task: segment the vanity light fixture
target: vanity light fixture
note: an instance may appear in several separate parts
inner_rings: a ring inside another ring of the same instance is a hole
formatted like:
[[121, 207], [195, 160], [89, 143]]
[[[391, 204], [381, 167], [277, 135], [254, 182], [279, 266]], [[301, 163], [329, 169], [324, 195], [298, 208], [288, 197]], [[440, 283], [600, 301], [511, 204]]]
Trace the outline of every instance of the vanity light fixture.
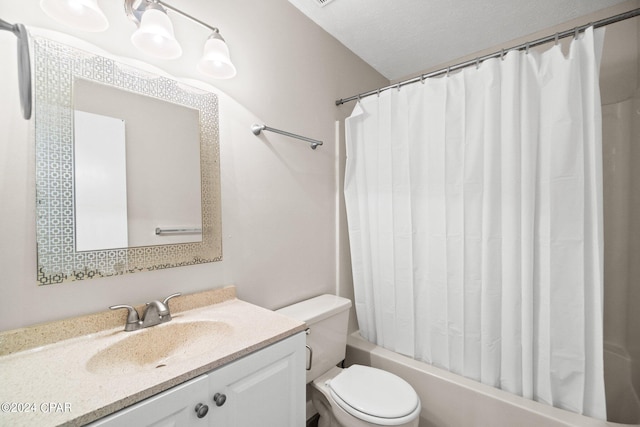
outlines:
[[[203, 55], [197, 66], [198, 70], [202, 73], [218, 79], [227, 79], [236, 76], [236, 69], [231, 61], [228, 47], [218, 28], [209, 25], [194, 17], [159, 0], [124, 0], [125, 13], [138, 27], [131, 37], [131, 41], [139, 50], [153, 57], [165, 59], [176, 59], [182, 55], [182, 49], [174, 34], [173, 25], [166, 11], [170, 11], [189, 19], [212, 32], [204, 44]], [[98, 0], [40, 0], [40, 6], [47, 15], [75, 29], [92, 32], [97, 32], [106, 30], [110, 24], [98, 4]]]
[[97, 0], [41, 0], [40, 5], [43, 11], [52, 18], [75, 29], [90, 32], [98, 32], [105, 31], [109, 26], [109, 22], [97, 3]]
[[220, 34], [218, 28], [211, 26], [194, 17], [159, 0], [124, 0], [126, 15], [138, 25], [138, 29], [131, 38], [134, 45], [144, 52], [153, 56], [168, 59], [174, 59], [181, 55], [182, 50], [174, 36], [171, 22], [167, 14], [167, 10], [174, 12], [206, 28], [212, 32], [205, 43], [203, 56], [197, 67], [199, 71], [217, 79], [227, 79], [236, 76], [236, 69], [230, 59], [229, 50], [225, 41]]

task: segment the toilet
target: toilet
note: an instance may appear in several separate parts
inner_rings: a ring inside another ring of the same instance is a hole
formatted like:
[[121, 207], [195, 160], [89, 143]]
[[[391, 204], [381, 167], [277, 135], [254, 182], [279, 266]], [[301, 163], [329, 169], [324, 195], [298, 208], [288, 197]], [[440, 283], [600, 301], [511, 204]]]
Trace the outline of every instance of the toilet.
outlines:
[[320, 416], [319, 427], [360, 427], [383, 426], [418, 427], [421, 406], [420, 401], [414, 389], [406, 381], [391, 373], [367, 366], [355, 365], [343, 369], [335, 366], [345, 358], [350, 300], [332, 295], [322, 295], [317, 297], [285, 307], [276, 312], [305, 322], [307, 326], [307, 369], [306, 380], [311, 386], [311, 396], [313, 404]]

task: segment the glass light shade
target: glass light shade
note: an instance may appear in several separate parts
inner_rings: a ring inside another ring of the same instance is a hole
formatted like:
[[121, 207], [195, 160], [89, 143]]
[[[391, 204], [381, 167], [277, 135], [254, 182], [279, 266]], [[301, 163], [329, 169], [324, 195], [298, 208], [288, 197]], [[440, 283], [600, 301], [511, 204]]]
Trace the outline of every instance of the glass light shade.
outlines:
[[131, 37], [132, 43], [140, 50], [154, 57], [166, 59], [174, 59], [180, 57], [182, 53], [181, 47], [174, 35], [173, 26], [169, 17], [163, 11], [156, 9], [147, 9], [142, 16], [139, 28]]
[[99, 32], [104, 31], [109, 27], [109, 23], [103, 12], [98, 5], [96, 0], [40, 0], [41, 9], [48, 15], [58, 21], [75, 29], [90, 32]]
[[236, 69], [230, 59], [229, 49], [223, 39], [218, 34], [214, 34], [205, 43], [203, 56], [198, 65], [198, 70], [203, 73], [219, 79], [226, 79], [234, 77], [236, 74]]

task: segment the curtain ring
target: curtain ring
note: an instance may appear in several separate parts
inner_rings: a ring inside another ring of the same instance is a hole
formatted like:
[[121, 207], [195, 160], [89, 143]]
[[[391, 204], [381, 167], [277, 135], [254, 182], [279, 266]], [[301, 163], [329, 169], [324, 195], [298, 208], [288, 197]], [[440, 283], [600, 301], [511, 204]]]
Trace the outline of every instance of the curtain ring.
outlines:
[[446, 77], [449, 77], [450, 73], [450, 68], [452, 67], [448, 66], [450, 67], [447, 67]]
[[397, 86], [397, 91], [400, 92], [400, 83], [398, 83]]
[[476, 70], [479, 69], [480, 63], [480, 62], [479, 58], [476, 58], [475, 62]]
[[559, 41], [559, 33], [556, 33], [555, 36], [554, 41], [555, 39], [555, 45], [558, 45]]
[[575, 30], [574, 39], [578, 39], [579, 35], [579, 27], [576, 27]]
[[377, 97], [381, 96], [380, 95], [381, 90], [379, 89], [377, 89]]
[[420, 80], [422, 85], [423, 84], [425, 83], [425, 75], [424, 74], [422, 75], [421, 76]]
[[503, 60], [504, 60], [504, 56], [505, 52], [504, 49], [501, 49], [500, 59]]
[[526, 43], [525, 52], [527, 54], [529, 54], [530, 42], [528, 42]]

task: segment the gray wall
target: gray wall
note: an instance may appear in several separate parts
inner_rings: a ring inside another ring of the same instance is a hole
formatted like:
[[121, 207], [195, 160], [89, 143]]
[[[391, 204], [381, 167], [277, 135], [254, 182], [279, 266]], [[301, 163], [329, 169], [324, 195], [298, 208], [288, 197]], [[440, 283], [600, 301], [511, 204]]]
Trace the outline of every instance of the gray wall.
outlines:
[[[36, 283], [35, 206], [33, 122], [21, 119], [16, 83], [15, 36], [0, 31], [0, 169], [0, 289], [0, 331], [101, 310], [116, 303], [141, 303], [179, 291], [187, 293], [235, 283], [240, 298], [273, 309], [322, 293], [335, 293], [338, 285], [351, 289], [350, 274], [345, 273], [343, 253], [337, 253], [339, 184], [338, 155], [345, 150], [336, 140], [336, 122], [350, 113], [352, 106], [335, 107], [334, 100], [390, 83], [304, 16], [286, 0], [255, 1], [249, 0], [174, 0], [171, 4], [218, 28], [229, 44], [238, 75], [229, 81], [207, 80], [216, 87], [220, 102], [223, 262], [40, 287]], [[5, 20], [62, 31], [80, 37], [114, 54], [143, 59], [128, 40], [135, 27], [121, 12], [122, 2], [114, 0], [100, 2], [112, 25], [106, 34], [72, 32], [42, 14], [37, 0], [20, 1], [0, 0], [0, 17]], [[176, 37], [183, 43], [184, 55], [178, 61], [147, 61], [179, 77], [199, 78], [194, 66], [208, 32], [175, 16]], [[255, 122], [324, 140], [325, 145], [312, 152], [307, 144], [268, 132], [257, 138], [248, 129]]]

